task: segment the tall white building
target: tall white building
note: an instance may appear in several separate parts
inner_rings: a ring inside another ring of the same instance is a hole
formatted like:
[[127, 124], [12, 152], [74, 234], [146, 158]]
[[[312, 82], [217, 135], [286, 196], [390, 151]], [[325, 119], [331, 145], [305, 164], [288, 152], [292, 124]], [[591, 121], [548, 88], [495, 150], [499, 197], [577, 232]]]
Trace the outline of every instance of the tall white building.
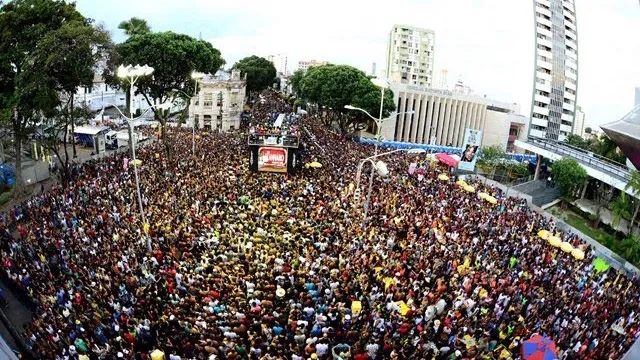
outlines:
[[302, 60], [298, 62], [298, 70], [305, 72], [311, 67], [317, 66], [321, 66], [329, 64], [327, 61], [323, 61], [311, 60], [308, 61]]
[[275, 68], [276, 68], [277, 73], [285, 76], [289, 75], [288, 71], [287, 56], [282, 54], [278, 54], [274, 55], [268, 55], [267, 60], [273, 63]]
[[578, 72], [578, 41], [574, 0], [534, 0], [536, 47], [535, 72], [529, 136], [563, 141], [573, 131], [576, 103]]
[[398, 83], [432, 87], [433, 82], [434, 51], [435, 39], [435, 34], [433, 30], [425, 29], [404, 25], [393, 25], [389, 34], [385, 73], [393, 83]]

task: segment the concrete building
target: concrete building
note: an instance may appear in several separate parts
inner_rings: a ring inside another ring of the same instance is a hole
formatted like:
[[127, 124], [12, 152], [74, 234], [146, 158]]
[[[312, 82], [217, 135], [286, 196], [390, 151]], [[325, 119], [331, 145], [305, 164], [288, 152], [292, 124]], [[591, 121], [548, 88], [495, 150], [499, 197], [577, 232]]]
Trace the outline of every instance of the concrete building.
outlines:
[[534, 85], [532, 95], [531, 119], [529, 134], [534, 137], [563, 141], [573, 131], [575, 116], [576, 99], [578, 80], [578, 56], [576, 18], [574, 0], [534, 0], [535, 32], [536, 36]]
[[573, 129], [572, 133], [579, 136], [584, 137], [585, 121], [585, 113], [582, 111], [580, 106], [577, 106], [575, 116]]
[[[381, 138], [388, 140], [439, 145], [462, 146], [465, 129], [470, 128], [483, 131], [482, 146], [498, 145], [505, 149], [512, 147], [515, 139], [526, 138], [528, 118], [518, 115], [520, 108], [517, 104], [511, 104], [492, 100], [472, 94], [455, 92], [411, 85], [399, 84], [394, 89], [398, 113], [414, 110], [414, 114], [407, 114], [390, 118], [383, 123], [381, 130]], [[375, 124], [370, 124], [368, 132], [375, 133]]]
[[[107, 85], [101, 74], [95, 74], [92, 86], [83, 86], [78, 88], [74, 97], [74, 106], [85, 106], [92, 111], [100, 111], [103, 107], [108, 108], [114, 106], [122, 108], [126, 107], [126, 94], [124, 90]], [[134, 113], [138, 111], [143, 112], [150, 107], [143, 95], [136, 95], [133, 100], [133, 109]], [[147, 111], [147, 115], [151, 116], [150, 113]]]
[[299, 61], [298, 64], [298, 69], [303, 71], [306, 72], [310, 67], [317, 66], [327, 65], [329, 63], [326, 61], [321, 61], [312, 60], [308, 61]]
[[200, 81], [198, 85], [199, 89], [198, 96], [193, 99], [189, 107], [189, 118], [191, 124], [195, 123], [198, 128], [210, 128], [211, 130], [218, 129], [225, 131], [239, 128], [240, 122], [240, 115], [243, 109], [245, 103], [246, 85], [246, 79], [241, 79], [239, 70], [232, 70], [231, 74], [225, 71], [220, 70], [214, 76], [208, 75]]
[[289, 75], [288, 63], [287, 56], [283, 54], [278, 54], [274, 55], [268, 55], [267, 60], [273, 63], [278, 73], [285, 76]]
[[392, 82], [396, 83], [407, 84], [431, 87], [434, 84], [433, 77], [435, 34], [433, 30], [425, 29], [404, 25], [393, 25], [389, 34], [385, 73]]
[[374, 76], [378, 75], [377, 74], [377, 71], [376, 62], [373, 62], [372, 65], [371, 75]]

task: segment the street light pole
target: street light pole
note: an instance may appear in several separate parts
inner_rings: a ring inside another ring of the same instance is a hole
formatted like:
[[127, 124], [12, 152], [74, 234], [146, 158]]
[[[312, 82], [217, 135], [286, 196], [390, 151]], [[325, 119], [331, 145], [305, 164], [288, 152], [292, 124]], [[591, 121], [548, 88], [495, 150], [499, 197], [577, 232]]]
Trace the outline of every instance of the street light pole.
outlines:
[[204, 78], [205, 73], [202, 73], [194, 71], [191, 75], [192, 79], [196, 80], [195, 81], [194, 97], [193, 110], [192, 132], [192, 153], [195, 157], [195, 118], [196, 102], [195, 97], [199, 96], [197, 90], [199, 81]]
[[[365, 163], [370, 163], [372, 168], [371, 175], [372, 177], [374, 173], [374, 170], [378, 172], [383, 177], [387, 175], [388, 171], [384, 162], [380, 161], [378, 163], [374, 162], [374, 159], [395, 153], [404, 151], [413, 154], [417, 154], [427, 152], [423, 149], [418, 149], [398, 149], [380, 154], [376, 154], [367, 158], [361, 160], [358, 165], [356, 177], [356, 202], [359, 198], [360, 184], [360, 180], [362, 172], [362, 169]], [[368, 202], [370, 199], [370, 195], [372, 191], [372, 181], [370, 181], [368, 191], [368, 198], [365, 204], [364, 212], [364, 216], [360, 227], [364, 229], [368, 215]]]
[[[130, 129], [130, 134], [133, 134], [133, 94], [135, 82], [142, 76], [147, 76], [153, 73], [154, 69], [146, 65], [142, 66], [138, 65], [134, 66], [130, 65], [125, 67], [122, 64], [118, 69], [117, 73], [118, 77], [129, 80], [130, 86], [130, 116], [128, 120], [128, 124]], [[130, 140], [131, 144], [134, 169], [134, 173], [136, 189], [140, 212], [140, 214], [143, 225], [147, 224], [140, 188], [135, 149], [136, 147], [135, 136], [131, 136]], [[152, 251], [151, 239], [146, 233], [146, 243], [148, 251]]]

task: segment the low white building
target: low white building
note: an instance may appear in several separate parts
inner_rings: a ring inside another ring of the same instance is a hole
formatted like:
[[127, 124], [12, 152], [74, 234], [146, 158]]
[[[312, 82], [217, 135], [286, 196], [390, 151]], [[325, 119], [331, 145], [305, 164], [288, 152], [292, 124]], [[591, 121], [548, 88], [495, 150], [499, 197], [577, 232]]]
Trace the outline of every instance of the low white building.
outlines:
[[[452, 91], [405, 84], [393, 84], [395, 99], [396, 111], [402, 115], [394, 116], [383, 122], [380, 133], [382, 138], [395, 141], [461, 147], [465, 131], [469, 128], [483, 131], [482, 138], [482, 146], [497, 145], [504, 149], [513, 148], [513, 142], [517, 139], [526, 139], [528, 118], [519, 115], [520, 107], [516, 104], [497, 101], [470, 93]], [[368, 127], [368, 132], [375, 133], [376, 129], [375, 124], [371, 123]], [[406, 113], [412, 110], [414, 114]]]
[[189, 109], [189, 123], [192, 127], [194, 122], [198, 128], [209, 128], [212, 130], [219, 129], [226, 131], [239, 128], [240, 124], [240, 115], [243, 109], [245, 103], [246, 85], [246, 79], [241, 79], [239, 70], [232, 70], [231, 74], [225, 71], [221, 70], [214, 75], [206, 75], [198, 84], [198, 94], [191, 102]]
[[[126, 107], [126, 94], [123, 90], [107, 85], [101, 74], [95, 74], [94, 76], [93, 85], [89, 87], [79, 87], [76, 92], [74, 100], [74, 105], [79, 106], [86, 105], [91, 111], [100, 111], [104, 107], [116, 106], [121, 107]], [[137, 95], [133, 100], [133, 108], [135, 113], [139, 109], [143, 111], [150, 107], [142, 95]]]

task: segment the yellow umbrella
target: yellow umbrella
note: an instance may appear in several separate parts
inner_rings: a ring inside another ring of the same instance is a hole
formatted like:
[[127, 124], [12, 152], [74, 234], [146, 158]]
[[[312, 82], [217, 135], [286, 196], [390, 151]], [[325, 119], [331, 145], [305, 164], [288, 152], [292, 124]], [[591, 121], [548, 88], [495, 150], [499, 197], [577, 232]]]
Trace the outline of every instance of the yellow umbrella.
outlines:
[[559, 238], [555, 236], [549, 236], [547, 240], [548, 240], [549, 245], [553, 246], [554, 247], [560, 247], [561, 243], [562, 243], [560, 239], [561, 238]]
[[459, 180], [455, 183], [459, 186], [465, 188], [463, 187], [468, 186], [468, 184], [463, 180]]
[[444, 181], [448, 181], [449, 179], [449, 177], [448, 176], [444, 174], [440, 174], [438, 177], [439, 180]]
[[495, 205], [496, 203], [497, 205], [497, 199], [494, 197], [489, 195], [488, 194], [485, 198], [486, 201], [490, 203]]
[[583, 260], [585, 256], [584, 251], [580, 249], [576, 248], [574, 248], [571, 252], [572, 255], [575, 259], [579, 260]]
[[560, 245], [561, 250], [565, 252], [570, 253], [572, 252], [574, 248], [573, 247], [570, 242], [562, 242]]
[[475, 188], [472, 186], [471, 186], [468, 185], [464, 187], [464, 190], [470, 193], [471, 193], [475, 192]]
[[313, 168], [321, 168], [322, 166], [322, 164], [317, 161], [314, 161], [310, 163], [309, 166]]
[[484, 199], [488, 196], [490, 196], [487, 193], [483, 192], [479, 192], [478, 195], [479, 198]]
[[538, 236], [543, 239], [547, 240], [551, 234], [550, 233], [548, 230], [541, 230], [538, 232]]
[[135, 166], [140, 166], [142, 164], [142, 160], [138, 159], [135, 160], [131, 163], [134, 163]]

